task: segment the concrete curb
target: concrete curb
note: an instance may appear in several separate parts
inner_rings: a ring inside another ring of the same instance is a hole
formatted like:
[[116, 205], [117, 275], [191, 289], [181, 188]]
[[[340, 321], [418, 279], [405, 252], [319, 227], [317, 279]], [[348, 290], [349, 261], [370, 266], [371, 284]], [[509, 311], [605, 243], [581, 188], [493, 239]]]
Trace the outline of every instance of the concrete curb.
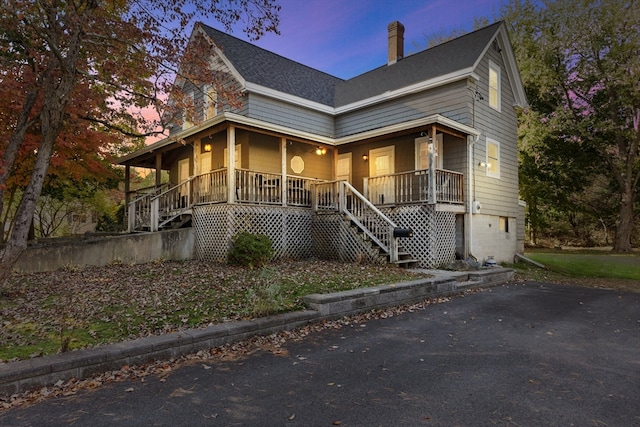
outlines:
[[284, 330], [292, 330], [313, 322], [337, 318], [378, 308], [418, 302], [430, 297], [452, 295], [468, 289], [496, 286], [510, 280], [513, 276], [513, 270], [501, 268], [494, 268], [484, 270], [465, 272], [430, 271], [435, 277], [431, 278], [327, 294], [315, 294], [304, 297], [305, 303], [312, 309], [238, 322], [218, 324], [203, 328], [189, 330], [158, 336], [153, 336], [92, 348], [4, 364], [0, 364], [0, 395], [10, 395], [42, 387], [73, 378], [84, 379], [103, 372], [120, 369], [123, 365], [139, 365], [155, 360], [169, 359], [230, 343], [239, 341], [255, 335], [265, 335]]

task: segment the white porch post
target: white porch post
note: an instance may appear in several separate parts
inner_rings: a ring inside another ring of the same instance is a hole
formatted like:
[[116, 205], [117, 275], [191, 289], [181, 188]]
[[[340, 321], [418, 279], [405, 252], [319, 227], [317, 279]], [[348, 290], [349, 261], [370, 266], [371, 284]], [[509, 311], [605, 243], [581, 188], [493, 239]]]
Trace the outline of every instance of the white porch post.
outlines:
[[150, 231], [155, 232], [159, 230], [159, 215], [160, 201], [159, 197], [154, 197], [151, 201], [151, 205], [150, 226]]
[[193, 144], [193, 155], [194, 171], [194, 175], [196, 176], [201, 174], [202, 172], [200, 170], [201, 143], [200, 139], [197, 139]]
[[236, 201], [235, 196], [236, 192], [235, 167], [235, 127], [230, 125], [227, 129], [227, 175], [228, 173], [227, 182], [228, 183], [227, 188], [228, 192], [227, 197], [227, 203], [235, 203]]
[[428, 179], [429, 177], [428, 186], [428, 204], [435, 204], [437, 200], [436, 197], [436, 164], [437, 166], [436, 157], [436, 130], [435, 126], [431, 126], [431, 137], [428, 144]]
[[288, 200], [288, 196], [287, 169], [287, 139], [283, 137], [280, 139], [281, 165], [281, 176], [282, 174], [281, 183], [281, 190], [282, 202], [283, 206], [287, 206]]

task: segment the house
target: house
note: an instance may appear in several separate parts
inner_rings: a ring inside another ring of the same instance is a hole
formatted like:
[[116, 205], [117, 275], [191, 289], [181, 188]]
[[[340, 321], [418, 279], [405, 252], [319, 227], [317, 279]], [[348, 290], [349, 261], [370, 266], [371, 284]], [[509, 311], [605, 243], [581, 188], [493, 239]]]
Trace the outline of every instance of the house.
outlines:
[[246, 231], [270, 235], [277, 257], [295, 259], [314, 257], [373, 262], [381, 259], [428, 268], [443, 266], [457, 257], [511, 262], [516, 252], [524, 250], [523, 207], [518, 199], [517, 109], [526, 106], [526, 99], [505, 25], [502, 21], [426, 50], [404, 57], [403, 25], [395, 21], [388, 26], [388, 64], [348, 80], [341, 79], [292, 61], [200, 23], [193, 30], [212, 42], [211, 61], [215, 70], [239, 90], [239, 102], [232, 107], [217, 99], [214, 89], [178, 82], [199, 108], [200, 121], [187, 117], [173, 129], [169, 137], [117, 160], [120, 165], [169, 171], [171, 184], [140, 192], [128, 192], [129, 231], [155, 231], [173, 224], [191, 224], [195, 233], [195, 257], [223, 262], [235, 233]]

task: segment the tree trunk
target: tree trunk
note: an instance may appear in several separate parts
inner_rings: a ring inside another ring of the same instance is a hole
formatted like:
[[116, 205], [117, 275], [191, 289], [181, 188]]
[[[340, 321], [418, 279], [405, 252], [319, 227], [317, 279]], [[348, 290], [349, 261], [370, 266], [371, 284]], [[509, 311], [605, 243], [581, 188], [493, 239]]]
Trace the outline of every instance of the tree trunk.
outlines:
[[27, 130], [30, 126], [29, 119], [33, 109], [37, 96], [37, 88], [32, 88], [27, 94], [14, 131], [5, 150], [0, 167], [0, 213], [3, 213], [6, 185], [6, 183], [13, 169], [19, 148], [23, 141]]
[[[47, 40], [49, 44], [49, 56], [46, 62], [48, 67], [44, 73], [43, 84], [44, 96], [42, 110], [39, 115], [41, 129], [42, 141], [37, 150], [37, 157], [31, 177], [16, 213], [16, 219], [7, 243], [0, 253], [0, 286], [2, 286], [10, 276], [14, 265], [27, 246], [28, 235], [36, 207], [50, 163], [55, 141], [60, 133], [64, 123], [65, 111], [70, 95], [74, 87], [79, 56], [84, 36], [81, 19], [71, 19], [66, 25], [62, 26], [53, 10], [45, 10]], [[87, 4], [84, 13], [89, 14], [97, 8], [97, 2], [92, 1]], [[22, 143], [24, 133], [15, 137], [22, 129], [16, 129], [11, 137]], [[67, 43], [59, 43], [62, 37], [69, 39]]]
[[53, 144], [60, 131], [65, 108], [61, 105], [62, 109], [51, 114], [43, 114], [48, 117], [43, 120], [43, 141], [39, 147], [36, 161], [31, 178], [25, 190], [21, 201], [16, 213], [16, 218], [9, 238], [4, 248], [0, 253], [0, 285], [4, 284], [11, 274], [14, 265], [27, 246], [28, 236], [30, 230], [37, 201], [41, 193], [45, 177], [48, 169], [53, 148]]
[[[613, 252], [628, 253], [632, 252], [631, 239], [634, 223], [633, 196], [633, 193], [631, 185], [629, 185], [624, 194], [619, 208], [617, 229], [613, 248]], [[630, 190], [632, 194], [628, 194]]]

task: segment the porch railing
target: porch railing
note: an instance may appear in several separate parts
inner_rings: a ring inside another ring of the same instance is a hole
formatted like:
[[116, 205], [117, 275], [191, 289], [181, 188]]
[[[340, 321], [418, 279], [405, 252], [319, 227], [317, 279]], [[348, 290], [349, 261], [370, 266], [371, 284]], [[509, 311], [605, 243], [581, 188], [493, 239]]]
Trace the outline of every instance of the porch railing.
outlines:
[[335, 181], [324, 183], [317, 183], [314, 187], [314, 211], [337, 211], [342, 213], [384, 252], [389, 255], [390, 262], [398, 262], [398, 238], [393, 235], [397, 227], [394, 223], [350, 184], [346, 181]]
[[287, 205], [295, 206], [310, 207], [312, 206], [312, 198], [313, 186], [322, 181], [318, 179], [287, 175], [287, 184], [286, 199]]
[[221, 203], [227, 202], [228, 196], [228, 179], [227, 168], [221, 168], [195, 177], [192, 184], [193, 192], [193, 200], [194, 204]]
[[246, 202], [262, 204], [282, 204], [282, 175], [264, 172], [260, 172], [244, 169], [236, 169], [235, 172], [236, 189], [235, 193], [237, 202]]
[[[281, 174], [254, 171], [245, 169], [235, 169], [235, 191], [230, 194], [235, 199], [230, 202], [312, 207], [318, 211], [327, 210], [342, 211], [349, 217], [353, 216], [358, 226], [371, 231], [371, 240], [379, 242], [384, 251], [391, 250], [386, 228], [389, 224], [383, 226], [371, 219], [381, 216], [369, 206], [381, 205], [429, 202], [430, 183], [428, 170], [413, 171], [365, 179], [364, 196], [345, 181], [326, 182], [314, 179], [288, 175], [283, 186]], [[155, 231], [176, 217], [189, 211], [194, 204], [227, 203], [229, 196], [228, 168], [221, 168], [189, 179], [158, 194], [154, 190], [137, 198], [129, 204], [128, 213], [129, 231], [145, 229]], [[437, 170], [435, 176], [435, 201], [440, 203], [463, 204], [463, 175], [453, 171]]]
[[[367, 198], [377, 205], [402, 204], [412, 203], [429, 202], [430, 183], [428, 170], [418, 170], [374, 177], [365, 178], [364, 193]], [[463, 174], [446, 170], [436, 170], [435, 177], [435, 199], [436, 203], [464, 204], [463, 181]]]

